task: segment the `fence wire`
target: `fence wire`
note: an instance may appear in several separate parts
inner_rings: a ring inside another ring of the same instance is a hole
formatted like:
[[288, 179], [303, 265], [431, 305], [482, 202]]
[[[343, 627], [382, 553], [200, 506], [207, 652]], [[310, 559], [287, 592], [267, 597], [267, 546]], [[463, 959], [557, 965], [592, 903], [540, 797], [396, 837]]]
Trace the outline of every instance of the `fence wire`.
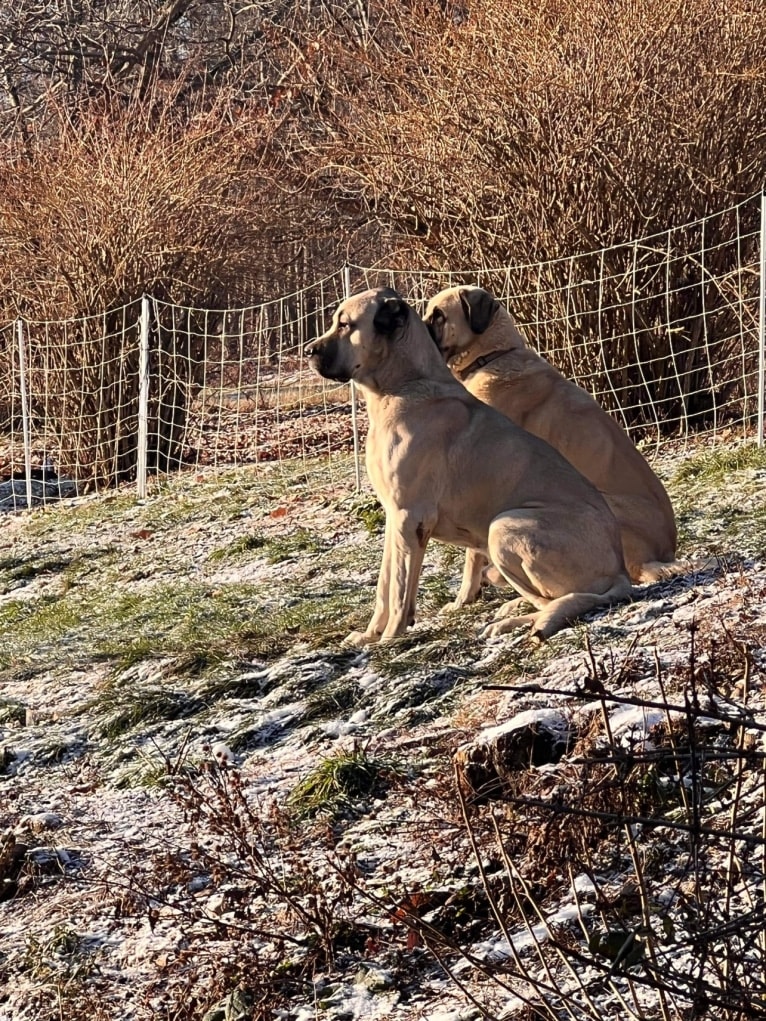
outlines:
[[[335, 306], [350, 291], [383, 284], [393, 286], [422, 312], [429, 297], [444, 287], [464, 283], [486, 287], [508, 306], [532, 345], [566, 375], [588, 390], [649, 454], [667, 442], [704, 434], [716, 441], [751, 437], [762, 418], [761, 196], [755, 196], [720, 213], [641, 239], [558, 261], [488, 269], [435, 272], [352, 265], [294, 293], [248, 307], [213, 310], [178, 306], [150, 298], [78, 320], [8, 324], [0, 330], [0, 509], [19, 509], [46, 499], [133, 482], [146, 471], [156, 480], [181, 469], [215, 471], [247, 464], [272, 470], [304, 464], [316, 480], [316, 464], [325, 464], [329, 481], [366, 434], [366, 419], [347, 386], [326, 383], [307, 370], [302, 348], [325, 328]], [[141, 307], [149, 323], [143, 337], [146, 374], [143, 405], [141, 395]]]

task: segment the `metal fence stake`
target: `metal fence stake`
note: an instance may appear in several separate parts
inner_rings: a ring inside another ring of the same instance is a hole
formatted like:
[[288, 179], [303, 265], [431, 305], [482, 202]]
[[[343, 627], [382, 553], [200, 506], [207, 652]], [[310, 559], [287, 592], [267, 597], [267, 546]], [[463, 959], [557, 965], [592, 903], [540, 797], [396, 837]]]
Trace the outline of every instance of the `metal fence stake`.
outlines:
[[27, 509], [32, 509], [31, 440], [29, 398], [26, 373], [26, 349], [24, 331], [24, 324], [22, 319], [17, 319], [16, 326], [19, 361], [19, 377], [21, 398], [22, 425], [25, 469], [26, 493]]
[[[350, 396], [352, 423], [353, 446], [355, 470], [355, 487], [357, 493], [361, 491], [361, 464], [359, 434], [357, 415], [357, 400], [356, 387], [353, 379], [350, 383]], [[346, 264], [343, 269], [344, 292], [344, 296], [347, 300], [351, 295], [351, 288], [350, 267]]]
[[137, 493], [138, 499], [145, 499], [147, 495], [148, 422], [149, 374], [149, 319], [150, 313], [148, 296], [144, 295], [141, 300], [141, 310], [139, 324], [139, 404], [138, 408], [137, 457]]

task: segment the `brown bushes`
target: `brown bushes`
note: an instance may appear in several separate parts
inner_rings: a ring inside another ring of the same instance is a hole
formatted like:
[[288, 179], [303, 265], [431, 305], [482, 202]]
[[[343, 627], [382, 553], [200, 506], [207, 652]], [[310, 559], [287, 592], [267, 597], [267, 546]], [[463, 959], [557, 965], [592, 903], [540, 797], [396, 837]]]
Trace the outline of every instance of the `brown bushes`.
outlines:
[[561, 0], [510, 5], [497, 0], [482, 4], [438, 6], [417, 0], [372, 5], [370, 35], [356, 44], [338, 36], [324, 39], [321, 53], [301, 64], [304, 100], [318, 102], [324, 135], [303, 138], [302, 155], [314, 154], [335, 180], [335, 193], [351, 195], [396, 236], [387, 256], [409, 261], [429, 255], [432, 266], [478, 268], [558, 258], [642, 236], [705, 215], [761, 188], [766, 84], [760, 56], [766, 43], [766, 16], [748, 3], [715, 4], [694, 0], [691, 7], [660, 0], [639, 3]]
[[[259, 240], [266, 208], [253, 201], [252, 182], [259, 170], [252, 156], [265, 122], [238, 120], [231, 96], [221, 92], [213, 102], [177, 105], [180, 84], [140, 104], [116, 99], [83, 104], [73, 112], [52, 106], [25, 156], [6, 149], [0, 200], [0, 316], [32, 319], [28, 332], [29, 382], [34, 414], [45, 418], [56, 436], [57, 464], [81, 478], [120, 479], [134, 469], [138, 391], [137, 300], [143, 292], [186, 306], [217, 308], [242, 295], [258, 276]], [[176, 369], [170, 429], [160, 421], [169, 414], [155, 401], [149, 431], [161, 437], [157, 445], [159, 464], [171, 458], [174, 438], [182, 427], [189, 398], [204, 369], [193, 329], [180, 329], [167, 339]], [[43, 322], [94, 316], [66, 327]], [[161, 343], [154, 348], [155, 360], [168, 353]], [[10, 351], [0, 352], [8, 365]]]
[[[766, 148], [766, 13], [748, 0], [672, 2], [668, 0], [556, 0], [486, 3], [373, 0], [365, 5], [293, 7], [251, 26], [259, 45], [249, 67], [243, 55], [209, 81], [198, 73], [206, 55], [171, 87], [172, 52], [157, 61], [153, 83], [119, 94], [106, 77], [87, 99], [83, 90], [50, 95], [37, 120], [25, 120], [20, 148], [6, 140], [0, 156], [0, 318], [63, 319], [115, 309], [147, 292], [165, 301], [207, 307], [278, 296], [350, 261], [398, 268], [467, 269], [471, 278], [495, 266], [513, 265], [514, 313], [536, 326], [536, 338], [545, 351], [564, 346], [555, 361], [572, 375], [604, 362], [598, 390], [626, 387], [632, 425], [646, 420], [647, 400], [665, 400], [665, 379], [678, 375], [690, 391], [715, 388], [702, 343], [708, 343], [716, 370], [739, 357], [740, 325], [749, 330], [754, 279], [737, 271], [753, 258], [755, 239], [719, 246], [719, 241], [753, 230], [754, 211], [719, 221], [636, 248], [628, 242], [723, 209], [760, 190]], [[671, 430], [682, 413], [704, 425], [715, 407], [743, 396], [735, 389], [690, 400], [673, 392], [659, 416]], [[611, 377], [609, 364], [633, 366]], [[559, 261], [590, 250], [593, 258]]]
[[[666, 395], [666, 381], [678, 373], [688, 393], [713, 386], [702, 343], [713, 344], [709, 360], [718, 367], [734, 358], [741, 325], [753, 326], [752, 314], [740, 303], [752, 297], [754, 280], [737, 272], [740, 265], [754, 262], [755, 239], [721, 245], [753, 229], [757, 212], [754, 205], [736, 225], [734, 216], [638, 246], [607, 252], [598, 251], [692, 221], [729, 206], [761, 189], [766, 132], [766, 80], [759, 57], [766, 47], [766, 15], [748, 3], [713, 4], [695, 0], [690, 7], [659, 0], [638, 3], [560, 0], [542, 3], [434, 4], [416, 1], [373, 6], [370, 36], [356, 43], [334, 37], [304, 66], [304, 102], [318, 104], [323, 132], [296, 139], [298, 170], [312, 168], [306, 179], [365, 209], [388, 241], [376, 254], [380, 265], [468, 270], [467, 280], [492, 267], [511, 265], [514, 309], [546, 351], [567, 346], [554, 359], [573, 376], [598, 366], [603, 342], [606, 365], [633, 366], [612, 379], [606, 371], [594, 383], [603, 394], [627, 386], [628, 422], [647, 421], [649, 400], [667, 401], [658, 416], [674, 425], [682, 414], [704, 424], [715, 407], [742, 396], [731, 391], [690, 399]], [[579, 357], [570, 346], [592, 343]], [[561, 261], [591, 250], [594, 257]]]

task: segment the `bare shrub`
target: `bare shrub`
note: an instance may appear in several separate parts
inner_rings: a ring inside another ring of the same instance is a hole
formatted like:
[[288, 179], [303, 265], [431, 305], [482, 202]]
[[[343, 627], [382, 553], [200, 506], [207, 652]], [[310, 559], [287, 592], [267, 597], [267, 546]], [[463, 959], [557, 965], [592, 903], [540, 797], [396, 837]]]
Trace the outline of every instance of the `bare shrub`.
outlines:
[[[625, 664], [615, 663], [609, 675], [590, 675], [580, 696], [602, 702], [601, 727], [589, 723], [575, 752], [554, 769], [526, 771], [507, 787], [505, 804], [478, 810], [463, 802], [464, 815], [491, 908], [503, 935], [509, 966], [492, 977], [498, 984], [514, 973], [540, 976], [526, 983], [538, 1017], [557, 1021], [561, 1017], [595, 1018], [603, 1016], [606, 1001], [624, 1017], [763, 1019], [766, 970], [763, 936], [763, 834], [756, 810], [763, 795], [763, 723], [748, 705], [754, 643], [744, 642], [724, 628], [700, 634], [691, 629], [686, 662], [668, 669], [657, 664], [657, 680], [664, 696], [656, 701], [617, 693]], [[501, 897], [496, 876], [487, 876], [480, 862], [498, 853], [505, 865]], [[633, 723], [617, 733], [615, 718], [629, 709]], [[538, 692], [547, 700], [555, 693], [549, 688]], [[495, 832], [488, 838], [487, 821]]]
[[[379, 263], [399, 268], [468, 269], [473, 276], [497, 266], [516, 265], [512, 287], [523, 296], [514, 311], [524, 322], [539, 323], [537, 339], [545, 350], [587, 342], [578, 355], [566, 350], [555, 359], [565, 373], [576, 374], [584, 365], [631, 365], [622, 378], [604, 373], [599, 390], [625, 387], [631, 425], [644, 420], [647, 389], [659, 399], [676, 371], [690, 393], [717, 387], [707, 367], [706, 344], [718, 368], [733, 359], [741, 324], [753, 328], [752, 315], [738, 303], [753, 294], [755, 282], [737, 269], [753, 257], [752, 244], [721, 246], [720, 242], [754, 226], [755, 204], [736, 225], [734, 216], [635, 247], [628, 242], [704, 217], [760, 190], [766, 134], [766, 78], [757, 70], [766, 40], [766, 19], [746, 2], [714, 6], [700, 0], [683, 9], [659, 0], [639, 4], [550, 0], [544, 3], [431, 4], [418, 0], [369, 5], [369, 32], [350, 20], [295, 66], [296, 91], [317, 122], [315, 131], [294, 134], [294, 166], [310, 187], [324, 189], [337, 210], [354, 205], [380, 227]], [[702, 424], [710, 414], [712, 401], [702, 396], [691, 401], [686, 414]], [[665, 408], [670, 422], [678, 418], [677, 402]], [[593, 258], [560, 261], [591, 250]]]
[[[250, 199], [257, 170], [251, 158], [261, 122], [238, 117], [230, 95], [222, 91], [210, 102], [175, 104], [180, 83], [170, 90], [157, 91], [152, 102], [123, 102], [118, 98], [81, 104], [74, 112], [61, 107], [51, 109], [30, 144], [30, 156], [21, 156], [6, 147], [0, 167], [0, 315], [30, 319], [27, 342], [34, 413], [45, 416], [57, 435], [60, 464], [83, 479], [123, 478], [134, 470], [138, 387], [138, 297], [148, 291], [157, 299], [211, 309], [233, 299], [252, 276], [256, 241], [261, 227]], [[204, 370], [199, 333], [192, 321], [170, 335], [158, 331], [150, 371], [165, 359], [173, 365], [171, 393], [156, 393], [150, 409], [150, 433], [158, 436], [157, 467], [166, 467], [185, 419], [186, 409]], [[9, 352], [6, 346], [0, 354], [6, 366]], [[94, 310], [110, 310], [86, 319]]]
[[[514, 312], [563, 371], [575, 377], [587, 371], [612, 411], [619, 391], [627, 425], [640, 426], [656, 413], [668, 433], [679, 420], [706, 426], [722, 406], [739, 410], [743, 375], [754, 370], [742, 353], [742, 334], [754, 330], [756, 276], [741, 269], [754, 262], [756, 203], [701, 224], [697, 221], [760, 190], [766, 145], [766, 81], [760, 61], [766, 45], [766, 16], [745, 0], [720, 5], [694, 0], [684, 8], [661, 0], [434, 3], [424, 0], [340, 4], [212, 7], [206, 15], [180, 3], [166, 17], [167, 38], [144, 26], [137, 52], [115, 68], [106, 40], [138, 29], [123, 9], [77, 71], [48, 40], [44, 4], [33, 17], [33, 83], [21, 76], [15, 56], [9, 74], [10, 103], [0, 157], [0, 319], [60, 320], [109, 311], [83, 342], [66, 343], [46, 367], [52, 382], [72, 368], [72, 386], [45, 406], [61, 438], [63, 464], [94, 480], [130, 476], [134, 462], [136, 345], [115, 311], [149, 292], [159, 300], [206, 309], [284, 295], [348, 261], [400, 270], [461, 270], [498, 290], [507, 280], [491, 268], [513, 265]], [[177, 357], [178, 377], [151, 409], [158, 469], [179, 463], [179, 433], [199, 381], [201, 348], [192, 322], [157, 355]], [[8, 344], [0, 339], [0, 410], [10, 407]], [[33, 330], [30, 341], [38, 388], [42, 356]], [[97, 405], [88, 387], [110, 365]], [[230, 44], [222, 55], [219, 29], [229, 16]], [[191, 45], [187, 71], [179, 73], [182, 51]], [[305, 308], [306, 321], [318, 325], [315, 308]]]

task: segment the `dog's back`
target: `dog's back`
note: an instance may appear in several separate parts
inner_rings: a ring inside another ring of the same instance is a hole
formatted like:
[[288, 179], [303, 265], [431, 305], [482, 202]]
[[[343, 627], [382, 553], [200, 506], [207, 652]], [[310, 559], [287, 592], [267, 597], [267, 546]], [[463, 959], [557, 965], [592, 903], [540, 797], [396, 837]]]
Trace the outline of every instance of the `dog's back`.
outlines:
[[479, 288], [452, 288], [440, 293], [429, 302], [430, 316], [441, 315], [442, 342], [438, 341], [453, 372], [473, 395], [503, 413], [519, 426], [553, 446], [603, 494], [620, 525], [625, 560], [633, 580], [651, 580], [656, 564], [674, 562], [677, 532], [672, 506], [662, 483], [619, 424], [589, 393], [567, 378], [529, 347], [508, 311]]
[[632, 576], [638, 577], [645, 561], [673, 561], [676, 551], [677, 531], [671, 502], [661, 482], [625, 432], [589, 393], [565, 377], [530, 348], [510, 351], [466, 380], [465, 385], [476, 396], [500, 411], [521, 427], [553, 446], [604, 495], [621, 528], [626, 561]]

